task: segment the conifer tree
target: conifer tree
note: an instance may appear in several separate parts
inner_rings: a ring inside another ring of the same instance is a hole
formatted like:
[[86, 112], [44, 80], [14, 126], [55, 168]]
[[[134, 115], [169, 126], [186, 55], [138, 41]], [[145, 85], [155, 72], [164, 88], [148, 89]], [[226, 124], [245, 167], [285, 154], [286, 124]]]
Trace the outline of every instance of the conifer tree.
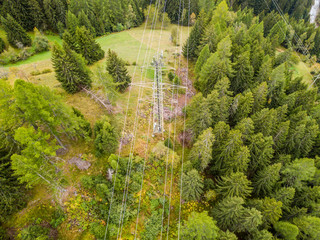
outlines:
[[79, 14], [78, 15], [78, 22], [80, 27], [85, 27], [89, 32], [92, 36], [93, 37], [97, 36], [96, 35], [95, 30], [92, 25], [88, 17], [84, 11], [85, 10], [81, 10]]
[[183, 177], [182, 194], [182, 198], [187, 201], [192, 201], [199, 200], [203, 191], [203, 186], [204, 188], [203, 181], [197, 170], [193, 169], [192, 170], [186, 173], [183, 173], [182, 179]]
[[209, 128], [203, 132], [197, 139], [190, 153], [189, 158], [195, 168], [196, 168], [203, 171], [204, 169], [208, 167], [209, 164], [212, 159], [212, 148], [214, 140], [214, 136], [212, 132], [212, 128]]
[[28, 35], [26, 31], [22, 28], [20, 24], [16, 22], [14, 18], [10, 15], [8, 14], [6, 18], [6, 19], [3, 17], [1, 17], [1, 21], [5, 31], [6, 31], [6, 35], [9, 43], [14, 47], [18, 47], [19, 44], [23, 44], [23, 46], [31, 46], [32, 41], [30, 37]]
[[101, 48], [101, 46], [97, 43], [95, 41], [93, 37], [90, 33], [85, 27], [80, 27], [82, 28], [77, 28], [76, 33], [76, 41], [77, 49], [74, 50], [78, 52], [79, 53], [85, 58], [89, 65], [90, 65], [97, 61], [101, 60], [104, 56], [104, 52]]
[[76, 33], [77, 27], [79, 27], [79, 21], [77, 17], [70, 11], [67, 12], [66, 21], [66, 26], [68, 31], [71, 35], [72, 36], [74, 37]]
[[283, 203], [283, 210], [288, 211], [289, 211], [290, 208], [294, 198], [295, 194], [295, 188], [291, 187], [283, 187], [279, 189], [271, 194], [271, 197]]
[[229, 36], [221, 40], [218, 45], [216, 52], [211, 55], [203, 66], [200, 74], [199, 83], [201, 91], [205, 95], [209, 94], [214, 88], [214, 85], [221, 79], [227, 77], [233, 77], [232, 64], [230, 59], [231, 57], [231, 48], [232, 44], [231, 40]]
[[78, 48], [77, 39], [75, 38], [75, 34], [72, 35], [69, 31], [70, 30], [65, 30], [63, 34], [63, 40], [65, 43], [66, 44], [74, 51], [78, 53], [79, 52]]
[[189, 35], [188, 39], [183, 47], [183, 54], [185, 57], [189, 57], [191, 59], [196, 59], [198, 55], [198, 47], [200, 44], [201, 38], [203, 34], [206, 24], [206, 15], [204, 11], [202, 11], [199, 15], [197, 20]]
[[252, 90], [253, 95], [254, 99], [253, 107], [252, 112], [254, 113], [258, 112], [264, 108], [266, 104], [267, 100], [268, 87], [266, 82], [262, 82], [262, 83]]
[[193, 98], [191, 102], [187, 108], [187, 113], [189, 117], [187, 123], [188, 127], [193, 131], [195, 137], [197, 137], [205, 130], [211, 126], [212, 122], [211, 113], [207, 110], [209, 109], [209, 105], [207, 101], [205, 101], [201, 93], [200, 93], [193, 97]]
[[262, 200], [262, 202], [261, 209], [257, 209], [260, 210], [263, 216], [263, 221], [266, 225], [273, 224], [274, 224], [281, 218], [282, 214], [282, 202], [276, 200], [272, 198], [267, 197]]
[[75, 52], [66, 44], [63, 45], [63, 48], [57, 44], [55, 44], [52, 51], [52, 60], [56, 75], [58, 81], [61, 82], [63, 88], [69, 93], [75, 93], [81, 91], [83, 87], [91, 87], [91, 81], [89, 69], [86, 66], [84, 58], [79, 55]]
[[249, 165], [251, 173], [255, 173], [257, 170], [261, 170], [269, 165], [274, 153], [273, 146], [273, 141], [271, 136], [267, 137], [264, 137], [261, 133], [257, 133], [259, 134], [253, 135], [250, 139], [250, 144], [248, 147], [250, 151], [251, 159], [251, 161]]
[[235, 231], [237, 230], [241, 222], [241, 218], [244, 214], [245, 208], [243, 207], [244, 201], [241, 197], [228, 197], [230, 198], [225, 198], [220, 201], [213, 210], [213, 217], [217, 220], [218, 224], [218, 225], [222, 230], [226, 230]]
[[299, 228], [300, 232], [299, 237], [300, 235], [302, 239], [306, 239], [315, 240], [319, 239], [320, 235], [320, 231], [319, 227], [320, 223], [320, 218], [315, 216], [304, 216], [296, 218], [293, 219], [293, 223]]
[[272, 71], [272, 58], [268, 55], [267, 54], [264, 58], [261, 66], [256, 77], [256, 81], [260, 83], [264, 82], [268, 82]]
[[131, 82], [131, 79], [126, 68], [124, 61], [117, 56], [116, 52], [112, 51], [109, 49], [108, 53], [107, 64], [107, 70], [111, 76], [112, 76], [114, 81], [117, 85], [116, 87], [120, 92], [124, 92]]
[[43, 0], [43, 5], [44, 9], [50, 28], [54, 30], [54, 31], [58, 31], [58, 27], [59, 23], [63, 24], [65, 27], [66, 17], [67, 12], [66, 14], [67, 5], [66, 5], [64, 0]]
[[201, 51], [196, 63], [195, 68], [195, 72], [197, 76], [198, 76], [201, 71], [201, 70], [203, 66], [206, 62], [209, 57], [210, 57], [210, 52], [209, 47], [207, 44]]
[[235, 172], [237, 173], [232, 173], [228, 176], [222, 177], [220, 178], [222, 179], [217, 181], [217, 192], [222, 198], [235, 197], [240, 197], [245, 199], [245, 198], [250, 196], [252, 190], [251, 183], [244, 174], [245, 173], [239, 172]]
[[242, 92], [247, 89], [251, 87], [253, 83], [252, 81], [254, 73], [254, 70], [250, 62], [250, 53], [251, 52], [247, 51], [242, 53], [237, 57], [235, 64], [233, 65], [234, 75], [231, 85], [234, 92], [237, 93]]
[[288, 222], [278, 221], [280, 222], [278, 222], [274, 224], [274, 228], [276, 231], [276, 232], [280, 234], [280, 236], [287, 240], [293, 240], [297, 239], [298, 233], [299, 235], [299, 230], [297, 226]]
[[280, 178], [280, 174], [281, 164], [279, 163], [277, 164], [271, 165], [258, 172], [253, 181], [254, 191], [254, 192], [257, 196], [262, 195], [260, 196], [265, 196], [270, 194], [273, 188]]
[[231, 106], [231, 116], [234, 123], [238, 123], [239, 122], [243, 119], [248, 117], [248, 116], [252, 111], [252, 109], [254, 101], [252, 92], [248, 91], [248, 92], [236, 95], [234, 98], [234, 100]]
[[182, 227], [181, 232], [181, 239], [185, 240], [192, 239], [204, 239], [202, 238], [210, 239], [215, 240], [213, 239], [218, 239], [218, 235], [219, 230], [214, 221], [208, 214], [205, 210], [204, 212], [198, 213], [197, 212], [193, 212], [189, 215], [188, 219], [184, 224]]

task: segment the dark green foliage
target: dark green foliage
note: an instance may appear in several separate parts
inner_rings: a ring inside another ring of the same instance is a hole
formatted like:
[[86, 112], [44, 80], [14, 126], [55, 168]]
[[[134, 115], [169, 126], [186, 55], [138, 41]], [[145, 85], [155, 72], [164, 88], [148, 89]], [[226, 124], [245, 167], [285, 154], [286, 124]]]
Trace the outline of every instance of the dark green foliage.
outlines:
[[164, 145], [169, 148], [173, 149], [174, 145], [174, 144], [171, 139], [172, 138], [166, 138], [164, 142]]
[[72, 49], [79, 53], [85, 58], [89, 65], [90, 65], [97, 61], [102, 59], [104, 56], [104, 51], [103, 51], [98, 43], [96, 43], [93, 37], [90, 33], [85, 27], [80, 27], [82, 28], [77, 28], [75, 37], [76, 45], [76, 49]]
[[59, 23], [61, 23], [64, 25], [65, 25], [66, 17], [66, 9], [67, 11], [66, 1], [64, 0], [43, 0], [43, 6], [47, 21], [48, 24], [51, 29], [57, 32], [58, 30]]
[[157, 211], [153, 211], [150, 217], [145, 223], [145, 229], [141, 234], [141, 239], [144, 240], [151, 240], [156, 238], [159, 234], [161, 230], [161, 223], [162, 215]]
[[86, 66], [84, 58], [82, 57], [72, 50], [70, 48], [67, 44], [64, 44], [63, 48], [57, 44], [55, 44], [52, 51], [52, 60], [57, 79], [57, 80], [61, 82], [63, 88], [69, 93], [75, 93], [80, 91], [84, 88], [91, 88], [91, 81], [89, 69]]
[[7, 18], [1, 17], [1, 21], [5, 31], [6, 31], [6, 34], [8, 41], [12, 46], [18, 48], [22, 43], [22, 46], [31, 46], [32, 41], [30, 37], [28, 35], [26, 31], [22, 28], [20, 24], [16, 22], [14, 18], [10, 15], [9, 14], [5, 17]]
[[0, 55], [6, 48], [6, 46], [4, 41], [1, 37], [0, 39]]
[[95, 152], [96, 156], [100, 157], [104, 155], [109, 155], [113, 153], [116, 149], [118, 145], [118, 141], [116, 132], [114, 127], [112, 126], [107, 118], [97, 122], [94, 127], [94, 132], [95, 138], [94, 142], [95, 148]]
[[229, 176], [223, 177], [217, 183], [217, 189], [218, 195], [219, 193], [222, 198], [235, 197], [240, 197], [245, 198], [249, 196], [250, 196], [252, 190], [251, 185], [251, 183], [247, 178], [242, 172], [236, 172], [238, 173], [233, 173]]
[[202, 11], [198, 17], [198, 19], [195, 24], [195, 25], [192, 29], [189, 37], [187, 41], [183, 47], [183, 54], [185, 57], [189, 57], [191, 59], [196, 59], [198, 56], [198, 47], [200, 44], [201, 38], [203, 34], [206, 24], [206, 15], [204, 11]]
[[183, 173], [183, 177], [182, 194], [182, 198], [187, 201], [190, 201], [199, 200], [203, 191], [203, 180], [199, 174], [197, 170], [193, 169], [187, 173]]
[[116, 52], [112, 51], [109, 48], [108, 54], [107, 65], [107, 69], [108, 73], [112, 76], [115, 83], [117, 83], [116, 89], [120, 91], [120, 92], [124, 92], [131, 82], [131, 78], [128, 74], [128, 72], [124, 61], [117, 56]]

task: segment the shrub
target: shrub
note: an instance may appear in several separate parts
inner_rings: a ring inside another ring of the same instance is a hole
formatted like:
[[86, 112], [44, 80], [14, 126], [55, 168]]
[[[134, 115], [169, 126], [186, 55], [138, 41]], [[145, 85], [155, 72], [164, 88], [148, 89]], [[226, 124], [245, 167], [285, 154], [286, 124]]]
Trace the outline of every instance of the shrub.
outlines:
[[98, 223], [91, 223], [90, 228], [90, 232], [98, 239], [104, 239], [105, 234], [105, 230], [106, 230], [105, 226], [102, 225]]
[[171, 148], [169, 149], [173, 149], [173, 143], [171, 139], [169, 138], [167, 138], [164, 142], [164, 144], [165, 146]]
[[36, 36], [34, 40], [32, 45], [34, 53], [38, 53], [46, 51], [50, 50], [49, 49], [49, 42], [47, 38], [41, 35], [40, 36]]
[[107, 118], [105, 118], [102, 120], [97, 122], [94, 127], [94, 132], [95, 138], [94, 142], [95, 148], [95, 156], [100, 157], [104, 155], [109, 155], [115, 151], [117, 147], [118, 143], [117, 136], [116, 132], [113, 126], [112, 126]]
[[22, 240], [31, 240], [38, 239], [45, 240], [49, 239], [49, 237], [48, 235], [50, 230], [47, 228], [37, 225], [32, 225], [28, 227], [23, 229], [20, 233], [19, 235]]
[[169, 82], [170, 80], [172, 82], [174, 80], [175, 76], [176, 75], [172, 72], [169, 72], [168, 75]]

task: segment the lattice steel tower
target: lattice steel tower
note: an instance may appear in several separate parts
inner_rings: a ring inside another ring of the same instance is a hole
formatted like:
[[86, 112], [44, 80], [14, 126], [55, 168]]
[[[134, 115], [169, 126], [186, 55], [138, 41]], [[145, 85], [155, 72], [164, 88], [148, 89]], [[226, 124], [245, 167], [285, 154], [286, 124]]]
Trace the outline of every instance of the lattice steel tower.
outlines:
[[163, 90], [162, 71], [163, 63], [162, 61], [163, 57], [163, 53], [159, 54], [155, 57], [154, 58], [152, 62], [152, 66], [154, 67], [154, 72], [153, 93], [153, 132], [154, 134], [163, 133], [164, 131], [163, 109]]

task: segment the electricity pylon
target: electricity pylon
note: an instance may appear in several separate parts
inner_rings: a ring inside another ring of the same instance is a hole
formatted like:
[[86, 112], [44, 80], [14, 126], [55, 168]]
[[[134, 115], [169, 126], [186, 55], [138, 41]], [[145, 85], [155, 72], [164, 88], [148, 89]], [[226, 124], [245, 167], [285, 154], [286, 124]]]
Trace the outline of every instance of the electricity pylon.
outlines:
[[[164, 125], [164, 90], [167, 89], [187, 88], [185, 87], [172, 84], [164, 83], [162, 76], [162, 70], [164, 66], [163, 61], [163, 53], [158, 53], [153, 59], [151, 64], [151, 68], [154, 72], [154, 78], [153, 82], [148, 82], [132, 83], [131, 86], [136, 86], [148, 88], [151, 88], [153, 92], [152, 100], [153, 110], [153, 137], [157, 134], [161, 134], [165, 132]], [[145, 70], [150, 69], [149, 67], [143, 67]]]

